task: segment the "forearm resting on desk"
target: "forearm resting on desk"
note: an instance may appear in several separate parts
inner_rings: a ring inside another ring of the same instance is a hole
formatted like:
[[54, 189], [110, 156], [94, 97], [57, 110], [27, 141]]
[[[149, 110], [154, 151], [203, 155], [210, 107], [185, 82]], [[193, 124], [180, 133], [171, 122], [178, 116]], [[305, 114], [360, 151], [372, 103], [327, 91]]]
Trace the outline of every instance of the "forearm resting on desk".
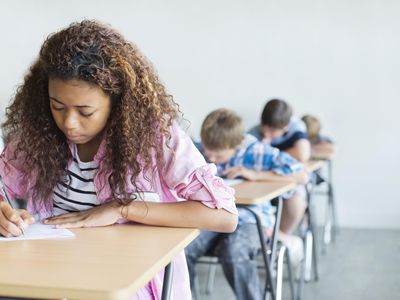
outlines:
[[223, 232], [233, 232], [237, 224], [237, 216], [223, 209], [217, 209], [209, 208], [198, 201], [186, 201], [170, 203], [162, 203], [138, 201], [133, 201], [127, 204], [122, 204], [114, 200], [84, 211], [68, 213], [48, 218], [43, 221], [46, 224], [52, 224], [59, 228], [73, 228], [103, 226], [114, 224], [120, 219], [124, 219], [144, 224], [153, 225], [175, 227], [183, 227], [204, 229], [212, 231]]
[[183, 227], [196, 228], [219, 232], [232, 232], [236, 229], [237, 223], [237, 216], [223, 209], [216, 209], [210, 208], [197, 201], [191, 201], [187, 201], [168, 203], [161, 203], [137, 201], [132, 202], [121, 209], [123, 217], [129, 220], [144, 224], [174, 227]]
[[271, 171], [258, 171], [250, 169], [241, 166], [239, 167], [232, 167], [226, 170], [221, 174], [230, 179], [241, 177], [247, 180], [254, 181], [278, 181], [293, 182], [301, 184], [306, 184], [308, 181], [308, 176], [306, 172], [302, 171], [289, 175], [279, 175]]

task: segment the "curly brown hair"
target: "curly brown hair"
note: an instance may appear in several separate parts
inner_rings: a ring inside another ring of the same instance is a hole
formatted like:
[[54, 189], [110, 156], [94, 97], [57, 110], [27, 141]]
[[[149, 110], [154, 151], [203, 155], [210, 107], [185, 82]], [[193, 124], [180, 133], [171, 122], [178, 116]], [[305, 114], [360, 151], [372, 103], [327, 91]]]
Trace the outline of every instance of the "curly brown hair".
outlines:
[[[104, 162], [112, 172], [108, 178], [115, 199], [122, 202], [129, 198], [126, 192], [126, 175], [130, 174], [131, 183], [137, 188], [136, 178], [143, 169], [154, 171], [162, 162], [163, 146], [161, 140], [167, 141], [171, 138], [169, 128], [174, 120], [180, 116], [179, 108], [160, 81], [152, 65], [139, 51], [136, 46], [125, 40], [123, 36], [108, 26], [91, 20], [73, 23], [66, 28], [49, 36], [42, 45], [39, 56], [30, 68], [22, 83], [17, 89], [14, 99], [6, 111], [6, 120], [3, 124], [6, 140], [15, 142], [14, 159], [21, 159], [25, 178], [37, 178], [32, 190], [35, 208], [44, 207], [51, 211], [52, 207], [52, 192], [55, 186], [60, 180], [67, 181], [66, 170], [68, 162], [71, 157], [66, 138], [57, 126], [52, 116], [49, 103], [48, 86], [49, 79], [80, 80], [99, 86], [111, 99], [112, 107], [105, 135], [106, 147]], [[154, 156], [157, 164], [155, 168]]]

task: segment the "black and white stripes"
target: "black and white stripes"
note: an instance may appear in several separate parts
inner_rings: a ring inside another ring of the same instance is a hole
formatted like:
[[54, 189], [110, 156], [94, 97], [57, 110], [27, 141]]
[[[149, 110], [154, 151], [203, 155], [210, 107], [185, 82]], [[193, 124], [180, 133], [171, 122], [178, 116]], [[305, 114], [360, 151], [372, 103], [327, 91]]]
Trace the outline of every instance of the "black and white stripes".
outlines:
[[54, 214], [57, 215], [69, 212], [73, 212], [85, 210], [99, 205], [93, 181], [95, 174], [97, 173], [98, 167], [97, 163], [93, 161], [89, 162], [81, 162], [77, 153], [76, 145], [74, 151], [74, 158], [67, 172], [67, 178], [66, 182], [59, 181], [53, 191], [53, 200]]

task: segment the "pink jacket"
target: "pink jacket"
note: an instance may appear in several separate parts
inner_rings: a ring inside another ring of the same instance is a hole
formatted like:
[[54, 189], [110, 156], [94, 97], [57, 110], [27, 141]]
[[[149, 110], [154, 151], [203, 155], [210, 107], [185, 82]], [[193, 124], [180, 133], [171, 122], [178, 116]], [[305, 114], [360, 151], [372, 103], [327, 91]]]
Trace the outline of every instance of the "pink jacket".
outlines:
[[[188, 135], [175, 123], [171, 128], [171, 139], [169, 144], [174, 153], [165, 146], [164, 157], [166, 163], [163, 168], [158, 168], [156, 172], [152, 174], [150, 183], [141, 172], [136, 180], [139, 188], [143, 191], [158, 193], [162, 202], [173, 202], [184, 201], [188, 199], [200, 201], [205, 205], [211, 208], [224, 209], [234, 214], [238, 214], [234, 202], [234, 190], [224, 184], [222, 179], [216, 176], [216, 168], [214, 164], [207, 164], [203, 157], [195, 147]], [[12, 155], [12, 142], [4, 150], [0, 159], [0, 174], [9, 194], [15, 198], [22, 198], [27, 195], [27, 206], [29, 211], [33, 213], [31, 186], [33, 182], [29, 180], [23, 180], [20, 162], [10, 159]], [[178, 300], [191, 299], [189, 277], [184, 252], [181, 252], [173, 261], [173, 278], [172, 299]], [[161, 299], [163, 277], [163, 271], [161, 271], [144, 287], [136, 293], [133, 299]], [[111, 195], [111, 190], [105, 176], [95, 176], [94, 182], [98, 198], [103, 204]], [[93, 160], [99, 162], [99, 169], [104, 168], [102, 160], [105, 150], [105, 144], [103, 140]], [[135, 192], [134, 186], [128, 186], [129, 192]], [[70, 147], [72, 152], [72, 143]], [[149, 294], [153, 294], [152, 298]]]

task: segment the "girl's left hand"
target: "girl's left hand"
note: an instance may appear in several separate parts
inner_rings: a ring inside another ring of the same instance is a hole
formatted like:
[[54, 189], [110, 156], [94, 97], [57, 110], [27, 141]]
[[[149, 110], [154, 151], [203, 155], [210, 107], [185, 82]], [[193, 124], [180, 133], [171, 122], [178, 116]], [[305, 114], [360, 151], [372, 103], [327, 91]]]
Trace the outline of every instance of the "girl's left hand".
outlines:
[[111, 201], [102, 205], [83, 211], [63, 214], [61, 215], [45, 219], [43, 222], [45, 224], [54, 225], [58, 228], [68, 228], [91, 227], [105, 226], [109, 225], [114, 224], [121, 218], [121, 205], [116, 201]]

